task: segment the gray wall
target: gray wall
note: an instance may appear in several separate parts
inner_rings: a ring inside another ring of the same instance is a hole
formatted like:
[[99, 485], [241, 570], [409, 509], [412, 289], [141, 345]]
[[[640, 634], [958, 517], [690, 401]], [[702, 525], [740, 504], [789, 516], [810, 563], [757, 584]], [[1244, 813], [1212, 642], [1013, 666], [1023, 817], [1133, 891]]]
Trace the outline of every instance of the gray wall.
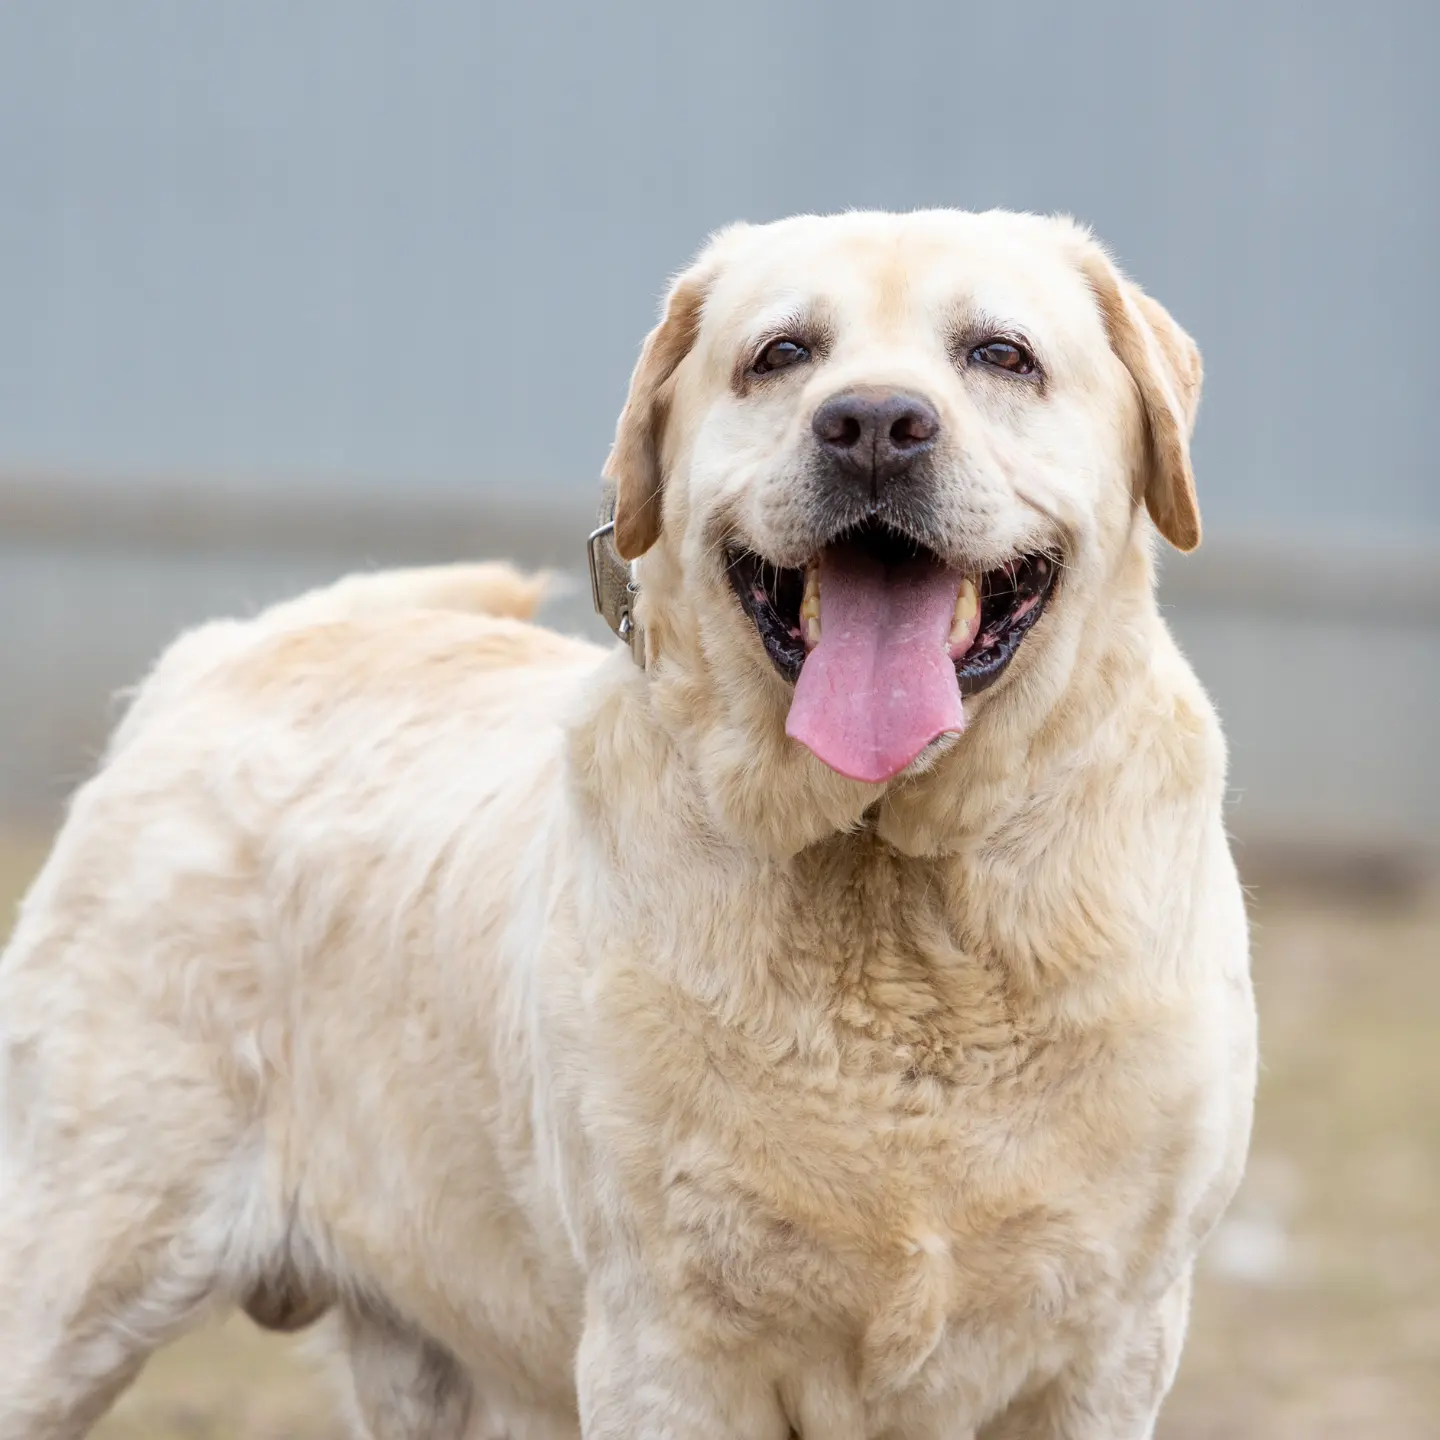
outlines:
[[1440, 493], [1430, 467], [1440, 439], [1440, 317], [1439, 6], [1432, 0], [1083, 0], [874, 4], [874, 0], [481, 4], [471, 0], [9, 0], [0, 18], [0, 466], [75, 473], [391, 482], [555, 490], [589, 486], [661, 280], [719, 223], [814, 208], [948, 204], [1070, 210], [1090, 221], [1202, 342], [1210, 375], [1199, 450], [1212, 529], [1440, 527]]
[[[629, 369], [665, 278], [716, 224], [807, 209], [946, 204], [1068, 210], [1088, 220], [1202, 343], [1209, 373], [1196, 454], [1210, 541], [1199, 560], [1175, 563], [1166, 581], [1177, 629], [1224, 711], [1235, 754], [1237, 830], [1257, 837], [1356, 845], [1440, 843], [1440, 767], [1429, 739], [1440, 700], [1440, 482], [1440, 264], [1440, 5], [1433, 0], [1272, 0], [888, 3], [434, 3], [370, 0], [11, 0], [0, 6], [0, 605], [19, 622], [0, 630], [0, 809], [57, 795], [101, 730], [104, 696], [186, 620], [255, 603], [349, 563], [509, 547], [572, 555]], [[310, 504], [305, 537], [295, 535], [295, 499]], [[537, 541], [536, 508], [556, 518]]]

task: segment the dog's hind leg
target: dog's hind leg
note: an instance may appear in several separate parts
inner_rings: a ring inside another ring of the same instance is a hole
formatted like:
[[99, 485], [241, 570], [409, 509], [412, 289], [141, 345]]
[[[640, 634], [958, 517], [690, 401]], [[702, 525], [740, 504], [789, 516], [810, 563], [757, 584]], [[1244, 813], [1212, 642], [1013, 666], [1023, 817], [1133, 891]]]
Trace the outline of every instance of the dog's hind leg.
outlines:
[[[256, 1167], [236, 1144], [237, 1118], [199, 1069], [177, 1064], [174, 1034], [139, 1026], [105, 1036], [63, 1023], [53, 1030], [34, 1022], [50, 1017], [30, 1005], [7, 958], [0, 970], [0, 1440], [78, 1440], [138, 1373], [148, 1355], [212, 1311], [214, 1298], [234, 1293], [225, 1283], [245, 1221], [246, 1174]], [[150, 1074], [136, 1064], [136, 1056], [150, 1057]]]
[[349, 1404], [357, 1440], [507, 1440], [503, 1433], [489, 1428], [468, 1376], [449, 1353], [394, 1317], [368, 1307], [347, 1306], [339, 1318], [338, 1343], [344, 1358]]
[[581, 1440], [577, 1416], [563, 1405], [523, 1403], [512, 1394], [502, 1410], [491, 1404], [484, 1387], [446, 1349], [384, 1307], [352, 1301], [341, 1306], [330, 1331], [356, 1440]]

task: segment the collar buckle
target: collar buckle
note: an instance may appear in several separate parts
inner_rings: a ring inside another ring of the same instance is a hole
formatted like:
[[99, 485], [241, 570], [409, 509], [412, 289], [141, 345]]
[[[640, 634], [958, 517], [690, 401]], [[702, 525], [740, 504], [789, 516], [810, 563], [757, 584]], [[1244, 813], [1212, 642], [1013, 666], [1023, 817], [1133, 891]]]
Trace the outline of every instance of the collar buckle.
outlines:
[[593, 605], [596, 611], [630, 651], [633, 660], [643, 669], [645, 665], [645, 642], [643, 628], [635, 617], [634, 608], [638, 590], [632, 565], [620, 556], [614, 545], [614, 491], [607, 486], [603, 498], [599, 523], [587, 538], [586, 546]]

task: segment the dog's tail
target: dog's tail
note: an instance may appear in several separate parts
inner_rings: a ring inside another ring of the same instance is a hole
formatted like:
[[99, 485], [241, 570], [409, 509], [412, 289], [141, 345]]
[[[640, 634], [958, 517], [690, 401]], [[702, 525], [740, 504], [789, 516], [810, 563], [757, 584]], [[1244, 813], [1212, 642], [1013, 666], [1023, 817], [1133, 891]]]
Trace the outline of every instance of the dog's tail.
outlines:
[[251, 621], [267, 629], [281, 629], [414, 610], [439, 609], [526, 620], [532, 619], [539, 604], [552, 589], [555, 578], [546, 572], [526, 574], [507, 562], [473, 562], [353, 574], [264, 610]]

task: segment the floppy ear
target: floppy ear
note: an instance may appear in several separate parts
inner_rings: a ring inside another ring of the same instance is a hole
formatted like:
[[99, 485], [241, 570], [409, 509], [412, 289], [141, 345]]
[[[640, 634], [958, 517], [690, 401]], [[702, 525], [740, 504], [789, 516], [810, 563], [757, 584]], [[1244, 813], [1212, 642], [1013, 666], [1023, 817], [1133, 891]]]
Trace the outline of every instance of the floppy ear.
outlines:
[[716, 269], [704, 256], [674, 282], [667, 298], [662, 319], [645, 340], [617, 426], [617, 434], [603, 473], [617, 485], [614, 540], [618, 553], [626, 560], [637, 558], [654, 544], [660, 533], [663, 484], [662, 443], [670, 406], [674, 373], [692, 347], [700, 325], [704, 303]]
[[1149, 454], [1143, 494], [1150, 516], [1162, 536], [1179, 551], [1192, 551], [1201, 541], [1201, 524], [1192, 471], [1189, 443], [1200, 398], [1202, 367], [1197, 345], [1163, 307], [1122, 276], [1098, 248], [1088, 253], [1081, 264], [1100, 305], [1112, 348], [1133, 377], [1146, 416]]

